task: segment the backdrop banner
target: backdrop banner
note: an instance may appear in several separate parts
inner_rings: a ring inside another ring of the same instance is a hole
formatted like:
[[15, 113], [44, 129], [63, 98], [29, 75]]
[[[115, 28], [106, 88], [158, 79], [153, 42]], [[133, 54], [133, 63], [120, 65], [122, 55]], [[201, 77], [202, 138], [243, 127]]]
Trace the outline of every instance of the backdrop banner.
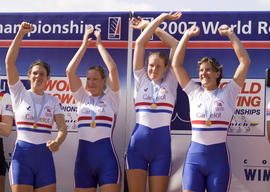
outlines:
[[[58, 152], [54, 153], [57, 178], [57, 192], [72, 192], [74, 185], [73, 172], [78, 143], [77, 114], [76, 102], [72, 96], [65, 73], [66, 67], [80, 46], [86, 26], [91, 25], [97, 30], [101, 30], [103, 43], [115, 61], [119, 71], [121, 86], [121, 102], [115, 130], [113, 136], [113, 142], [124, 172], [124, 158], [128, 143], [135, 124], [135, 113], [133, 99], [133, 93], [134, 87], [132, 65], [132, 53], [136, 39], [142, 31], [129, 28], [129, 17], [138, 16], [148, 20], [153, 20], [160, 12], [91, 12], [87, 13], [0, 13], [0, 88], [8, 92], [5, 65], [6, 52], [22, 21], [26, 21], [34, 24], [34, 30], [26, 35], [22, 43], [17, 63], [20, 77], [25, 86], [29, 89], [29, 82], [27, 78], [27, 74], [30, 64], [39, 59], [49, 63], [51, 67], [51, 78], [46, 85], [46, 92], [59, 98], [64, 107], [66, 122], [68, 126], [68, 136]], [[270, 12], [183, 12], [182, 17], [176, 21], [164, 21], [160, 27], [179, 40], [187, 29], [193, 25], [199, 26], [201, 31], [200, 35], [191, 39], [187, 48], [184, 65], [193, 80], [198, 81], [198, 68], [197, 61], [206, 56], [215, 57], [223, 66], [223, 79], [219, 87], [225, 86], [232, 78], [239, 63], [229, 40], [225, 37], [221, 37], [218, 32], [218, 27], [225, 23], [232, 28], [246, 48], [251, 59], [251, 63], [245, 83], [237, 100], [235, 112], [229, 127], [227, 140], [230, 153], [232, 178], [231, 179], [230, 192], [264, 192], [270, 190], [270, 145], [267, 138], [267, 131], [265, 119], [267, 101], [269, 102], [270, 92], [265, 83], [265, 71], [270, 65]], [[182, 191], [182, 170], [191, 137], [191, 128], [189, 116], [189, 100], [179, 85], [177, 95], [177, 100], [171, 124], [172, 146], [172, 172], [168, 192]], [[85, 77], [88, 67], [92, 65], [105, 65], [95, 46], [95, 37], [82, 60], [77, 73], [81, 78], [85, 87]], [[8, 169], [16, 139], [16, 128], [15, 125], [10, 136], [4, 139], [4, 147], [6, 160]], [[170, 50], [154, 35], [146, 48], [146, 59], [149, 52], [160, 50], [168, 54]], [[53, 132], [53, 138], [58, 132], [54, 125]], [[10, 191], [7, 178], [6, 191]], [[129, 191], [123, 187], [121, 191]]]

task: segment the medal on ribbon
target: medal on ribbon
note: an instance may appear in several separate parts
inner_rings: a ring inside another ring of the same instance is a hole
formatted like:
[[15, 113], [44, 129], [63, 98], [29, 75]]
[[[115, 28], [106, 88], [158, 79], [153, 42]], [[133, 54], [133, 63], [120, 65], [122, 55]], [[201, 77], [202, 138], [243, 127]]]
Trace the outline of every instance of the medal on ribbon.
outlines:
[[94, 122], [93, 120], [90, 124], [90, 127], [95, 128], [96, 126], [95, 120]]
[[33, 125], [33, 129], [36, 129], [37, 128], [37, 124], [35, 122]]
[[33, 93], [31, 92], [29, 92], [31, 97], [32, 102], [34, 110], [34, 119], [35, 123], [34, 121], [32, 128], [35, 129], [38, 127], [37, 124], [38, 121], [41, 115], [45, 105], [45, 94], [42, 95], [41, 107], [40, 108], [39, 112], [37, 113], [36, 105]]
[[90, 124], [90, 127], [93, 128], [97, 127], [96, 126], [96, 122], [95, 122], [97, 107], [101, 99], [104, 95], [104, 92], [102, 95], [98, 97], [96, 102], [94, 102], [94, 99], [91, 95], [90, 98], [90, 106], [91, 104], [90, 108], [92, 121]]
[[156, 103], [152, 103], [150, 107], [151, 107], [151, 109], [155, 110], [157, 108], [157, 104]]
[[154, 85], [156, 84], [152, 81], [151, 82], [150, 86], [151, 84], [152, 98], [152, 104], [150, 106], [151, 109], [156, 110], [157, 108], [157, 106], [156, 102], [159, 92], [162, 81], [162, 79], [158, 84]]
[[210, 120], [206, 120], [205, 123], [206, 126], [211, 126], [212, 122]]

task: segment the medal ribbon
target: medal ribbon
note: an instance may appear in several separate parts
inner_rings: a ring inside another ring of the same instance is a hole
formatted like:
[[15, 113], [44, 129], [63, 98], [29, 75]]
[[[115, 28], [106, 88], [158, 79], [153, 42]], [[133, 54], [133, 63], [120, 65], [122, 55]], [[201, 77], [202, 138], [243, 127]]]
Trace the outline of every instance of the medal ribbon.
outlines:
[[155, 85], [153, 81], [151, 81], [151, 85], [152, 97], [152, 102], [155, 103], [156, 103], [157, 97], [161, 86], [162, 80], [155, 86]]
[[37, 112], [36, 105], [33, 93], [31, 91], [30, 94], [32, 100], [34, 111], [34, 116], [35, 124], [37, 123], [40, 117], [45, 105], [45, 94], [43, 94], [42, 99], [41, 106], [39, 111], [37, 115]]
[[205, 96], [205, 92], [206, 92], [205, 90], [203, 96], [203, 100], [205, 111], [205, 115], [207, 120], [211, 119], [210, 118], [211, 113], [212, 109], [213, 103], [218, 93], [219, 89], [220, 88], [216, 88], [216, 89], [213, 94], [215, 96], [212, 96], [210, 102], [209, 106], [207, 106], [207, 101], [206, 103], [207, 98]]
[[90, 103], [92, 106], [92, 110], [91, 107], [90, 108], [92, 120], [92, 122], [94, 122], [96, 117], [96, 107], [99, 103], [101, 99], [104, 95], [104, 92], [103, 94], [99, 96], [96, 102], [97, 103], [94, 103], [94, 99], [91, 95], [90, 98]]

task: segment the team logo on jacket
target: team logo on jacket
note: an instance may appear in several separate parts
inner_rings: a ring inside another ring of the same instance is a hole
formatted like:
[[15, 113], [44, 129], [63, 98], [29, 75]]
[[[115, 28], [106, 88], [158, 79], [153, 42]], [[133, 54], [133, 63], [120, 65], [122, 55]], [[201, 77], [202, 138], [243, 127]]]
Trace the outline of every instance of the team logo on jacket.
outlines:
[[224, 111], [224, 105], [223, 107], [224, 103], [222, 100], [216, 100], [214, 103], [215, 107], [216, 106], [215, 110], [218, 111]]
[[26, 108], [29, 112], [31, 108], [31, 106], [28, 106]]
[[14, 111], [12, 109], [12, 105], [6, 105], [6, 110], [9, 111]]
[[45, 106], [47, 107], [44, 107], [45, 116], [50, 117], [52, 117], [52, 110], [50, 106]]
[[100, 101], [98, 106], [101, 107], [106, 107], [106, 105], [104, 101]]
[[103, 112], [104, 112], [104, 107], [102, 107], [99, 105], [98, 107], [97, 105], [96, 111], [100, 113]]
[[200, 103], [196, 106], [199, 108], [203, 107], [202, 106], [202, 103]]
[[161, 87], [159, 91], [159, 94], [164, 95], [168, 93], [168, 92], [165, 87]]

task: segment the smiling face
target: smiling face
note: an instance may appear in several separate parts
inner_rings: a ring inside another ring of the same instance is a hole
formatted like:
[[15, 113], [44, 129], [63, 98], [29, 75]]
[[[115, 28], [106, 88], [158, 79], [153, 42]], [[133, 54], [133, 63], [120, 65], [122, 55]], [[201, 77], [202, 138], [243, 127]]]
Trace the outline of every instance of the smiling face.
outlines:
[[30, 71], [29, 69], [28, 75], [29, 81], [30, 79], [31, 88], [32, 92], [38, 94], [42, 95], [44, 93], [44, 89], [46, 85], [46, 84], [50, 77], [47, 73], [47, 71], [43, 66], [39, 65], [36, 65], [32, 67]]
[[199, 78], [201, 83], [205, 89], [211, 91], [209, 90], [214, 90], [216, 89], [218, 85], [217, 84], [217, 80], [220, 76], [220, 71], [215, 71], [215, 70], [211, 65], [209, 62], [205, 61], [206, 62], [202, 62], [199, 66]]
[[102, 78], [101, 73], [98, 71], [94, 69], [92, 69], [88, 71], [86, 75], [87, 79], [87, 87], [93, 96], [99, 96], [103, 93], [106, 83], [106, 78]]
[[148, 60], [148, 74], [149, 78], [155, 82], [156, 82], [160, 81], [163, 77], [164, 73], [166, 72], [168, 65], [165, 66], [165, 62], [163, 58], [161, 58], [157, 55], [151, 55]]

